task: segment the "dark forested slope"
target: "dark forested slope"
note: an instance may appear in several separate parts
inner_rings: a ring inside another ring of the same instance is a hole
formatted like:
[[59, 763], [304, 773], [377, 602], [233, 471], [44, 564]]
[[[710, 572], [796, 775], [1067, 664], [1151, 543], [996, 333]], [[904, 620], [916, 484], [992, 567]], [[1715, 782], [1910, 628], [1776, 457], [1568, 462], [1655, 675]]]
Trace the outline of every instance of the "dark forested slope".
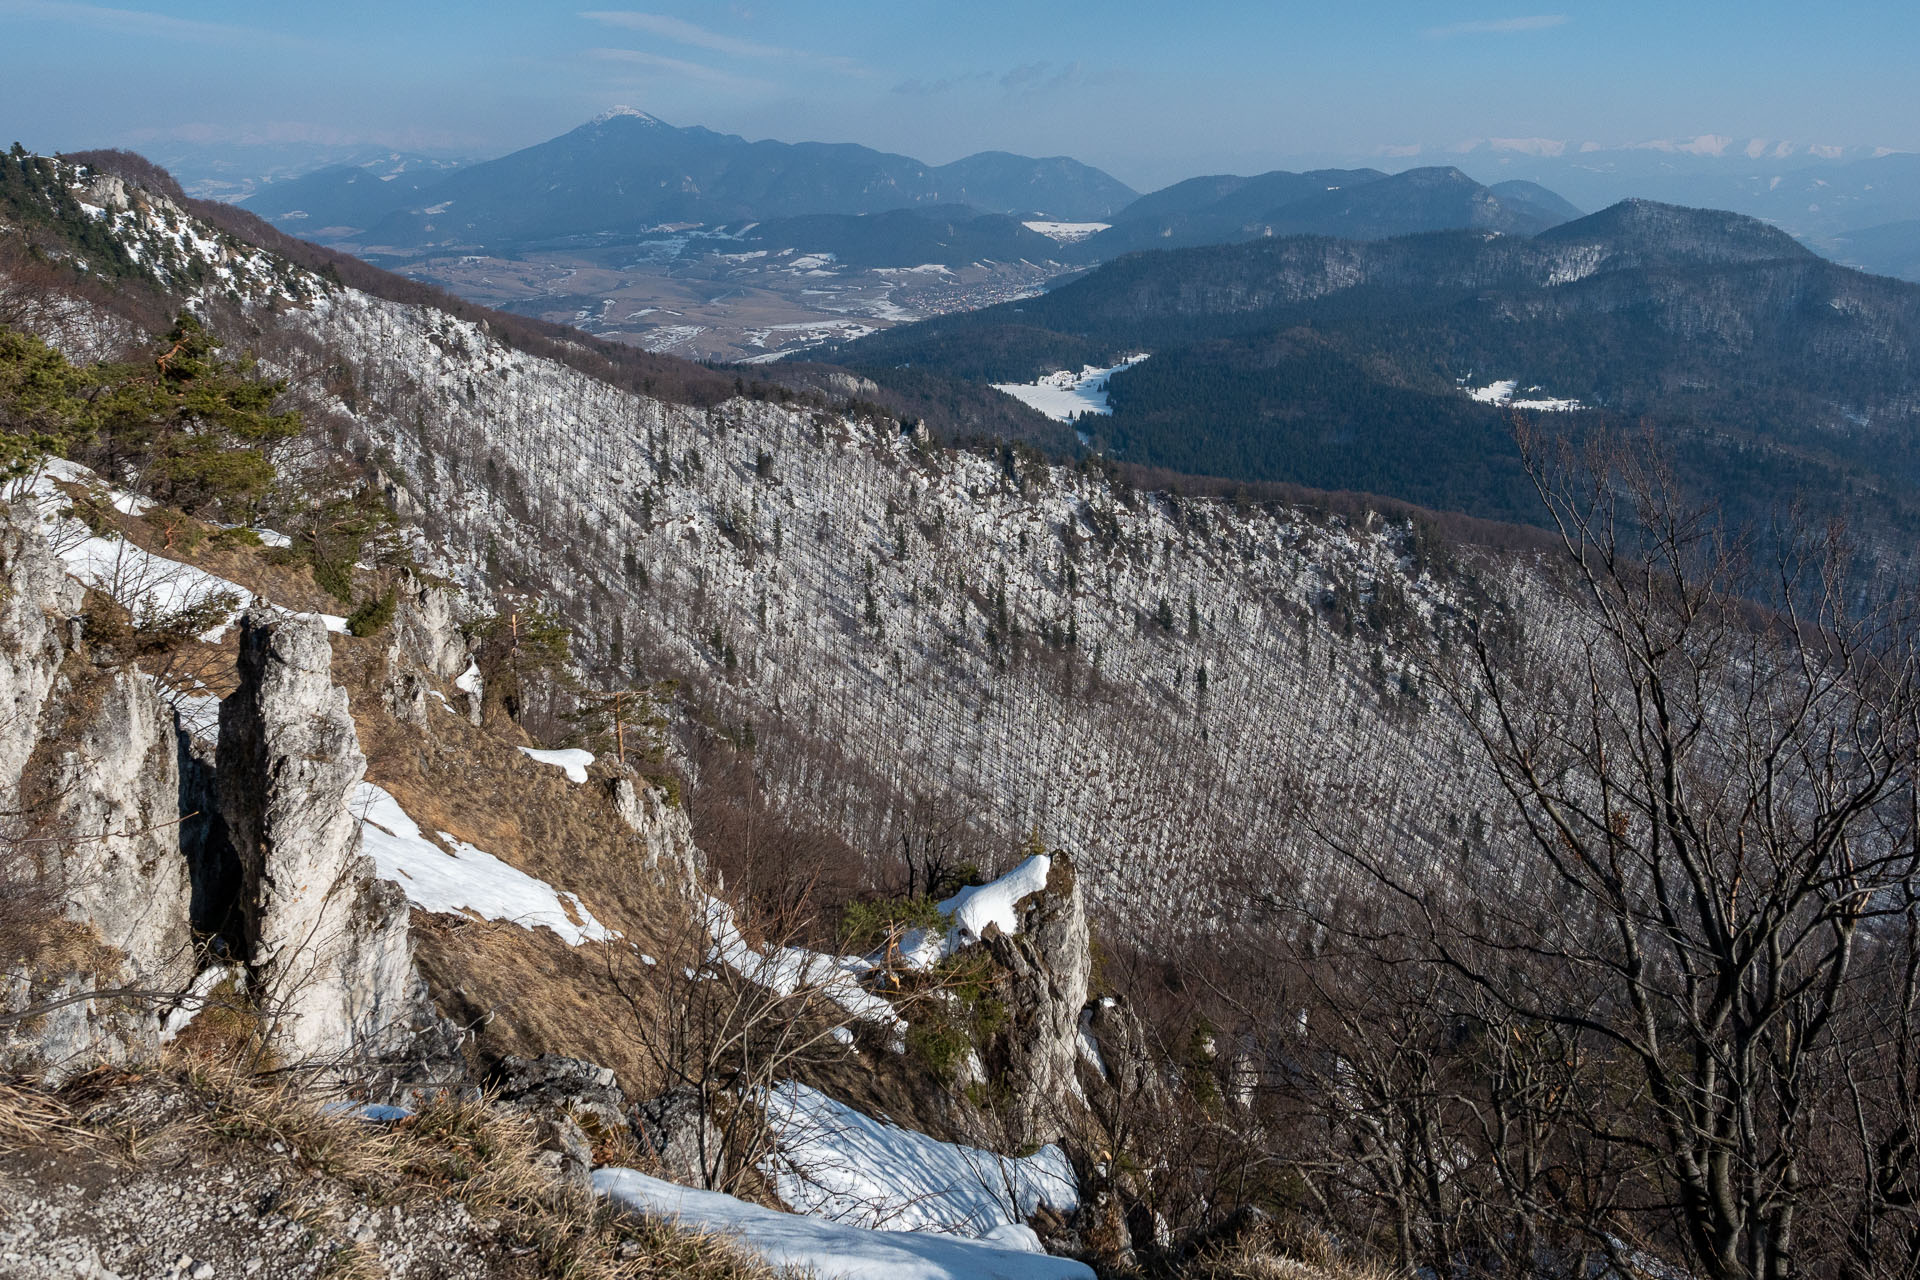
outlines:
[[[1755, 508], [1805, 492], [1879, 491], [1875, 506], [1904, 518], [1920, 475], [1920, 288], [1829, 264], [1767, 225], [1735, 215], [1631, 201], [1530, 237], [1456, 231], [1365, 242], [1301, 236], [1125, 257], [1042, 297], [895, 329], [833, 353], [883, 380], [898, 367], [988, 381], [1026, 381], [1046, 372], [1148, 350], [1153, 358], [1111, 380], [1112, 416], [1081, 424], [1123, 459], [1211, 474], [1383, 492], [1438, 506], [1504, 516], [1525, 509], [1500, 408], [1465, 393], [1506, 379], [1619, 419], [1655, 421], [1732, 505]], [[1587, 413], [1553, 416], [1576, 430]]]

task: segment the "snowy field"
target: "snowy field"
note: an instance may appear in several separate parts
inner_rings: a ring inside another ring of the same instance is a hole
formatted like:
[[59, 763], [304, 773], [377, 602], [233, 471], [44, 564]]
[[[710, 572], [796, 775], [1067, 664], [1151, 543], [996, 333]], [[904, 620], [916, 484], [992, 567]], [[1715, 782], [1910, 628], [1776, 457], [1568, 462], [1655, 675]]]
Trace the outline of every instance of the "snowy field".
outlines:
[[869, 1117], [795, 1081], [777, 1086], [767, 1104], [777, 1149], [763, 1166], [781, 1199], [799, 1212], [845, 1225], [893, 1231], [935, 1231], [969, 1238], [997, 1240], [1010, 1247], [1019, 1239], [1035, 1252], [1040, 1246], [1024, 1223], [1043, 1204], [1067, 1216], [1079, 1209], [1080, 1197], [1072, 1168], [1061, 1148], [1049, 1144], [1030, 1156], [1013, 1158], [970, 1146], [946, 1142]]
[[1479, 402], [1532, 411], [1561, 412], [1578, 410], [1585, 407], [1579, 400], [1545, 397], [1542, 387], [1534, 386], [1526, 389], [1526, 398], [1515, 398], [1518, 387], [1517, 380], [1501, 380], [1478, 389], [1468, 389], [1469, 397]]
[[683, 1227], [731, 1237], [772, 1265], [826, 1280], [1093, 1280], [1094, 1272], [1080, 1262], [1022, 1250], [1026, 1233], [1011, 1233], [1013, 1248], [990, 1240], [969, 1241], [943, 1234], [906, 1231], [875, 1231], [753, 1205], [723, 1194], [683, 1187], [628, 1169], [608, 1167], [593, 1172], [595, 1191], [651, 1215], [680, 1223]]
[[1023, 222], [1024, 227], [1063, 243], [1072, 243], [1082, 240], [1107, 229], [1111, 225], [1099, 222], [1070, 222], [1037, 220]]
[[993, 384], [995, 389], [1015, 397], [1050, 418], [1064, 422], [1086, 413], [1105, 415], [1112, 413], [1108, 401], [1108, 382], [1111, 376], [1148, 359], [1146, 352], [1128, 356], [1118, 364], [1105, 368], [1086, 366], [1078, 373], [1066, 370], [1057, 371], [1028, 384]]

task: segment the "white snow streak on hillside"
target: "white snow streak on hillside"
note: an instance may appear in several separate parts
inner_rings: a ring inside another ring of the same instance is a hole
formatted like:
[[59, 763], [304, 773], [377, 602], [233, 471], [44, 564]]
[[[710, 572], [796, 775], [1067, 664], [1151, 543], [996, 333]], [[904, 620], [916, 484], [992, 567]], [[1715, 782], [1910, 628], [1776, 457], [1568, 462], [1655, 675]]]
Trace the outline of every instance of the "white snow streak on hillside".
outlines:
[[[1494, 382], [1485, 387], [1469, 390], [1468, 394], [1475, 401], [1531, 411], [1559, 412], [1579, 410], [1584, 407], [1579, 400], [1542, 397], [1516, 399], [1517, 380], [1503, 380]], [[1528, 388], [1528, 393], [1541, 392], [1541, 388], [1536, 386]]]
[[[49, 540], [71, 577], [113, 598], [137, 619], [163, 616], [212, 603], [222, 596], [229, 597], [236, 613], [250, 607], [257, 598], [245, 587], [189, 564], [154, 555], [124, 540], [93, 535], [79, 519], [60, 514], [68, 500], [55, 482], [99, 490], [116, 509], [131, 515], [153, 505], [125, 491], [106, 486], [91, 469], [60, 459], [49, 459], [22, 495], [34, 501], [48, 527]], [[345, 633], [346, 618], [324, 614], [317, 615], [331, 632]], [[200, 638], [215, 644], [225, 635], [229, 622], [209, 628]]]
[[830, 956], [802, 948], [779, 946], [762, 953], [741, 936], [728, 904], [710, 896], [706, 900], [705, 920], [713, 945], [709, 960], [726, 966], [746, 980], [786, 998], [805, 988], [813, 988], [856, 1020], [874, 1022], [891, 1028], [898, 1037], [904, 1035], [906, 1025], [887, 1000], [864, 989], [859, 979], [875, 967], [868, 959], [852, 956]]
[[1143, 353], [1129, 356], [1114, 366], [1103, 368], [1087, 365], [1079, 373], [1063, 370], [1048, 374], [1031, 384], [993, 384], [995, 389], [1015, 397], [1048, 417], [1065, 423], [1084, 413], [1107, 415], [1111, 413], [1108, 400], [1108, 381], [1111, 376], [1147, 359], [1148, 355]]
[[811, 1273], [820, 1280], [1092, 1280], [1094, 1273], [1082, 1263], [980, 1241], [968, 1241], [934, 1233], [873, 1231], [756, 1206], [719, 1193], [684, 1188], [629, 1169], [601, 1168], [592, 1174], [596, 1191], [659, 1218], [676, 1221], [686, 1227], [733, 1237], [772, 1265]]
[[473, 913], [490, 920], [506, 920], [527, 929], [546, 926], [571, 945], [615, 939], [619, 935], [600, 924], [573, 895], [561, 891], [444, 832], [439, 833], [451, 853], [428, 840], [391, 794], [373, 783], [361, 782], [350, 800], [350, 810], [360, 819], [364, 850], [374, 859], [378, 876], [401, 885], [411, 903], [430, 912], [453, 914]]
[[761, 1166], [773, 1178], [778, 1196], [797, 1211], [847, 1225], [896, 1231], [932, 1230], [974, 1238], [1012, 1239], [1009, 1226], [1029, 1235], [1024, 1223], [1042, 1203], [1063, 1214], [1075, 1213], [1081, 1201], [1071, 1165], [1058, 1145], [1047, 1145], [1032, 1155], [1014, 1159], [971, 1146], [943, 1142], [924, 1134], [876, 1120], [795, 1081], [778, 1085], [768, 1103], [768, 1115], [775, 1134], [776, 1151]]

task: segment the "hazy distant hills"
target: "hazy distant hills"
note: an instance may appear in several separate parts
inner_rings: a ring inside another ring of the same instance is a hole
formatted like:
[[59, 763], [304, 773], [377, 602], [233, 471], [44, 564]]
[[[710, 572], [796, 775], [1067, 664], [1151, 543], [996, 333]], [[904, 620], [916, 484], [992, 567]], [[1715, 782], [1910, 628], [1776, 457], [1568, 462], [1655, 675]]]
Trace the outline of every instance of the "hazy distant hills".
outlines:
[[1068, 158], [1035, 159], [990, 151], [938, 167], [853, 144], [756, 142], [698, 127], [678, 128], [643, 113], [621, 109], [555, 139], [418, 184], [374, 186], [334, 171], [267, 188], [247, 206], [287, 229], [337, 228], [334, 238], [408, 250], [432, 246], [501, 248], [538, 242], [636, 237], [670, 224], [720, 225], [806, 216], [873, 214], [904, 208], [966, 205], [984, 212], [1071, 221], [1101, 219], [1131, 201], [1136, 193], [1108, 175]]
[[[1373, 168], [1197, 178], [1142, 197], [1098, 169], [1065, 157], [1040, 159], [987, 151], [939, 167], [853, 144], [756, 142], [698, 127], [679, 128], [637, 111], [617, 110], [556, 138], [494, 160], [453, 169], [339, 165], [265, 187], [246, 206], [284, 228], [326, 241], [399, 254], [468, 250], [510, 255], [530, 247], [619, 242], [664, 234], [670, 228], [728, 229], [769, 252], [832, 253], [845, 265], [906, 266], [985, 260], [1096, 262], [1139, 249], [1184, 247], [1303, 232], [1366, 239], [1460, 227], [1526, 235], [1578, 215], [1571, 205], [1537, 183], [1510, 182], [1493, 191], [1452, 168], [1423, 168], [1390, 175]], [[1067, 247], [1019, 225], [1019, 221], [1110, 222], [1110, 228]]]
[[894, 329], [832, 351], [830, 357], [885, 378], [894, 367], [985, 382], [1016, 382], [1145, 350], [1152, 358], [1110, 380], [1111, 415], [1081, 424], [1118, 457], [1184, 471], [1386, 493], [1432, 506], [1510, 517], [1529, 510], [1501, 412], [1467, 391], [1511, 380], [1523, 396], [1572, 399], [1625, 420], [1661, 421], [1698, 474], [1714, 474], [1733, 505], [1882, 487], [1888, 512], [1906, 519], [1920, 509], [1920, 287], [1856, 272], [1823, 260], [1777, 229], [1743, 216], [1631, 200], [1529, 237], [1454, 231], [1369, 241], [1300, 236], [1122, 257], [1044, 296]]
[[1829, 151], [1754, 140], [1744, 145], [1721, 137], [1627, 148], [1571, 148], [1549, 155], [1476, 152], [1459, 161], [1476, 174], [1532, 180], [1592, 209], [1629, 196], [1744, 213], [1774, 223], [1827, 256], [1878, 273], [1920, 280], [1920, 155], [1905, 153], [1827, 155]]
[[744, 227], [726, 247], [731, 252], [832, 254], [838, 266], [852, 269], [939, 266], [957, 268], [981, 261], [1045, 261], [1060, 257], [1061, 244], [1007, 215], [978, 213], [964, 206], [939, 206], [861, 215], [819, 214], [769, 220]]
[[1365, 240], [1440, 230], [1473, 229], [1512, 234], [1532, 234], [1579, 215], [1579, 211], [1551, 191], [1530, 183], [1509, 183], [1501, 193], [1481, 185], [1454, 167], [1427, 167], [1390, 175], [1371, 169], [1274, 172], [1253, 177], [1219, 176], [1192, 179], [1143, 197], [1116, 216], [1113, 226], [1076, 246], [1081, 261], [1107, 260], [1128, 252], [1226, 243], [1273, 236], [1315, 234]]
[[408, 164], [395, 157], [395, 163], [346, 163], [328, 166], [298, 177], [266, 185], [242, 202], [247, 209], [306, 239], [326, 240], [353, 235], [399, 209], [420, 202], [423, 192], [461, 166], [414, 160]]

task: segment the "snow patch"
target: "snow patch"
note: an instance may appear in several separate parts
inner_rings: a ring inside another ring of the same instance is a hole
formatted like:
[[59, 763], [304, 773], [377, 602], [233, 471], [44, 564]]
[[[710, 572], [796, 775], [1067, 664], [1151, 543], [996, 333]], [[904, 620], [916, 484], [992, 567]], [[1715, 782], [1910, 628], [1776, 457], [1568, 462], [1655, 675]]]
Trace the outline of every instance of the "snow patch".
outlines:
[[830, 956], [802, 948], [782, 946], [763, 952], [748, 944], [738, 930], [730, 906], [710, 896], [706, 898], [705, 922], [712, 945], [708, 961], [722, 964], [741, 977], [784, 998], [808, 987], [816, 990], [855, 1020], [877, 1023], [894, 1031], [896, 1051], [904, 1051], [905, 1022], [886, 999], [865, 989], [860, 980], [877, 967], [868, 959], [855, 956]]
[[364, 850], [374, 859], [377, 876], [402, 886], [410, 902], [424, 910], [445, 914], [473, 914], [485, 919], [509, 921], [529, 930], [544, 926], [575, 947], [589, 941], [610, 941], [620, 936], [599, 923], [578, 899], [445, 832], [439, 832], [444, 848], [427, 839], [390, 793], [375, 784], [362, 781], [355, 789], [349, 807], [360, 823]]
[[1099, 222], [1071, 222], [1037, 220], [1023, 222], [1024, 227], [1063, 243], [1075, 243], [1107, 229], [1111, 224]]
[[1584, 405], [1578, 399], [1563, 399], [1532, 395], [1543, 391], [1539, 386], [1528, 387], [1526, 397], [1516, 398], [1518, 387], [1517, 380], [1501, 380], [1478, 389], [1468, 389], [1467, 393], [1474, 401], [1530, 411], [1563, 412], [1583, 409]]
[[548, 750], [520, 747], [521, 752], [538, 762], [563, 769], [568, 779], [578, 785], [588, 782], [587, 768], [593, 764], [595, 757], [592, 752], [579, 749], [562, 749]]
[[815, 1275], [820, 1280], [1092, 1280], [1095, 1272], [1080, 1262], [1012, 1248], [1010, 1236], [1025, 1245], [1028, 1238], [1012, 1232], [993, 1241], [968, 1241], [937, 1233], [875, 1231], [759, 1207], [720, 1193], [681, 1187], [629, 1169], [606, 1167], [593, 1172], [595, 1191], [655, 1217], [678, 1222], [684, 1227], [732, 1237], [773, 1266]]
[[989, 884], [964, 888], [936, 908], [951, 921], [946, 931], [912, 930], [900, 940], [898, 960], [910, 968], [924, 971], [967, 946], [977, 943], [989, 923], [997, 926], [1008, 935], [1018, 933], [1017, 904], [1026, 897], [1044, 889], [1051, 868], [1051, 856], [1037, 853]]
[[1043, 1204], [1067, 1216], [1077, 1211], [1081, 1199], [1071, 1165], [1058, 1145], [1047, 1145], [1029, 1157], [1007, 1157], [976, 1147], [950, 1143], [872, 1118], [802, 1084], [790, 1081], [776, 1087], [765, 1104], [776, 1147], [762, 1166], [782, 1200], [799, 1212], [850, 1226], [895, 1231], [936, 1231], [979, 1239], [1006, 1227], [1020, 1227]]

